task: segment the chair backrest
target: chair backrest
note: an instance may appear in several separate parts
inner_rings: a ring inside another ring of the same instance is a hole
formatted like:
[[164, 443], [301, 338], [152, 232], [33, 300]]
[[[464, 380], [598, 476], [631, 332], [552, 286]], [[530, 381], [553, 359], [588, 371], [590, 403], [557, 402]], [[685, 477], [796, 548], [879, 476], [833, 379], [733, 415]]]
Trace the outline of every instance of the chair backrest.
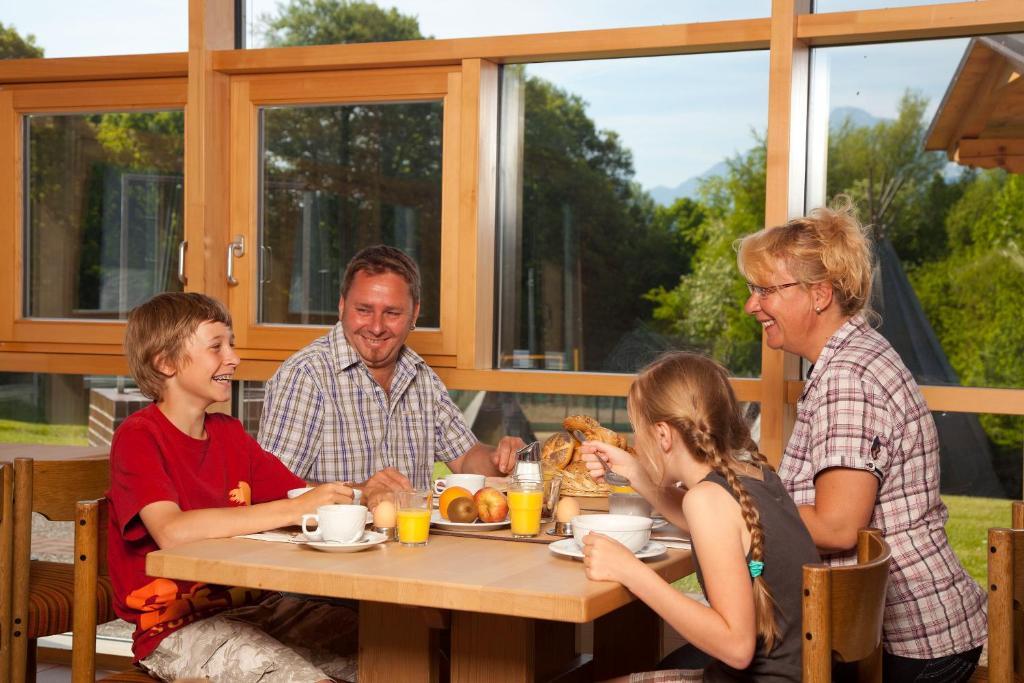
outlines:
[[1024, 502], [1016, 501], [1012, 507], [1012, 529], [993, 528], [988, 531], [989, 548], [988, 567], [988, 626], [989, 630], [988, 653], [988, 665], [989, 681], [1015, 680], [1014, 675], [1024, 674], [1024, 592]]
[[107, 562], [108, 501], [103, 498], [98, 500], [80, 501], [76, 504], [75, 553], [72, 656], [72, 683], [83, 683], [95, 680], [95, 647], [97, 627], [98, 582], [99, 576], [108, 575]]
[[808, 564], [803, 566], [803, 679], [809, 681], [831, 681], [833, 659], [845, 663], [858, 662], [858, 680], [881, 680], [881, 642], [891, 551], [878, 529], [864, 529], [858, 533], [858, 564], [836, 567], [819, 564]]
[[11, 617], [0, 629], [11, 632], [10, 680], [24, 680], [29, 659], [28, 652], [30, 645], [24, 634], [29, 621], [28, 614], [30, 585], [32, 512], [38, 512], [51, 521], [75, 521], [77, 500], [102, 498], [109, 486], [109, 461], [103, 458], [63, 460], [34, 460], [30, 458], [14, 458], [13, 513], [13, 553], [11, 564]]

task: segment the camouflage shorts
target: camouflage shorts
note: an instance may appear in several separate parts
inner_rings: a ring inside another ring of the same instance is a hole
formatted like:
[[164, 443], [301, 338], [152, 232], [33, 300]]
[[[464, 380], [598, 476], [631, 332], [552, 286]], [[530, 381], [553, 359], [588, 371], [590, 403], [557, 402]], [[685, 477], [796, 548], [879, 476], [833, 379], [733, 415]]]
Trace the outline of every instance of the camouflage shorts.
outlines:
[[339, 681], [356, 681], [356, 667], [358, 615], [347, 607], [275, 594], [258, 605], [231, 610], [187, 626], [165, 638], [153, 652], [139, 663], [151, 674], [165, 681], [186, 677], [205, 678], [214, 681], [249, 683], [304, 683], [332, 678]]
[[696, 683], [703, 680], [703, 670], [664, 670], [641, 673], [630, 674], [629, 683]]

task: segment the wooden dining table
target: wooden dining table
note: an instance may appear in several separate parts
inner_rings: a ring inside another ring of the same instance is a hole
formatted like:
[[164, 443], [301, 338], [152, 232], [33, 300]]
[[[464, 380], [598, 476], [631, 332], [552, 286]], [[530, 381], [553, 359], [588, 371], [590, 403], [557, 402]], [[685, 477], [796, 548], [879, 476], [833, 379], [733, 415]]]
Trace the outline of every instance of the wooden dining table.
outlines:
[[[325, 553], [304, 545], [237, 538], [206, 540], [149, 553], [146, 566], [148, 575], [359, 601], [359, 682], [381, 681], [438, 681], [440, 641], [450, 637], [450, 680], [526, 683], [551, 679], [588, 665], [594, 679], [653, 668], [660, 654], [662, 624], [657, 615], [618, 583], [587, 580], [580, 560], [554, 554], [547, 545], [432, 534], [426, 547], [405, 547], [391, 541], [357, 553]], [[663, 578], [671, 582], [691, 573], [693, 566], [689, 550], [669, 550], [665, 555], [646, 561]], [[594, 622], [593, 657], [577, 652], [576, 625]]]

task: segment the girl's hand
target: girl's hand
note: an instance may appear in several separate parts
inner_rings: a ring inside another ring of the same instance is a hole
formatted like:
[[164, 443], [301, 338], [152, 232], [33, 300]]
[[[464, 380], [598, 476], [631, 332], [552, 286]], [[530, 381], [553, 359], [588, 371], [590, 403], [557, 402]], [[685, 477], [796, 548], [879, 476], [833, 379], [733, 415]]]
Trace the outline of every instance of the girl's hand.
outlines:
[[353, 502], [354, 494], [351, 487], [340, 482], [332, 482], [319, 485], [302, 495], [294, 499], [301, 508], [301, 513], [315, 513], [318, 507], [331, 504], [349, 504]]
[[607, 462], [613, 471], [624, 476], [630, 480], [631, 485], [638, 493], [653, 488], [649, 477], [637, 458], [631, 454], [619, 448], [603, 442], [588, 440], [581, 445], [581, 452], [589, 474], [596, 481], [603, 481], [605, 471], [598, 458]]
[[627, 583], [626, 579], [637, 566], [643, 567], [642, 562], [627, 548], [616, 540], [595, 532], [590, 532], [583, 539], [584, 566], [587, 577], [592, 580], [603, 581], [616, 581], [620, 583]]

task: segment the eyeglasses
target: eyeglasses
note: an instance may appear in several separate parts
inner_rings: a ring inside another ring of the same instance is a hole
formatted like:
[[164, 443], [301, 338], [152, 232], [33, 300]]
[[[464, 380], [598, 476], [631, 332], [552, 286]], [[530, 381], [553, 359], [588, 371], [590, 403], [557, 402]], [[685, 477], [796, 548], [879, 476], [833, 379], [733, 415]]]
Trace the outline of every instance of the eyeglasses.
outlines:
[[751, 294], [755, 294], [760, 298], [765, 298], [783, 289], [801, 284], [798, 282], [793, 282], [771, 286], [761, 286], [748, 282], [745, 284]]

